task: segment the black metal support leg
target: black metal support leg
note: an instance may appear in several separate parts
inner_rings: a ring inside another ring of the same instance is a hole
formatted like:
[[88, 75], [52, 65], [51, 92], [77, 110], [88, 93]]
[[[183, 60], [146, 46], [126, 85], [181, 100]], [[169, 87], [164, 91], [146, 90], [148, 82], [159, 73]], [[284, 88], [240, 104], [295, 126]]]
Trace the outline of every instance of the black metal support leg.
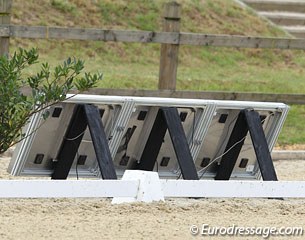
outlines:
[[87, 121], [92, 140], [98, 163], [103, 179], [117, 179], [117, 178], [114, 166], [110, 152], [107, 139], [102, 124], [100, 117], [99, 111], [97, 107], [92, 105], [84, 105], [84, 108]]
[[[223, 157], [220, 164], [218, 171], [215, 177], [215, 180], [228, 180], [230, 177], [240, 152], [246, 136], [249, 130], [256, 156], [262, 176], [263, 180], [268, 181], [277, 181], [277, 177], [276, 174], [267, 142], [262, 126], [261, 120], [259, 114], [255, 110], [243, 109], [239, 114], [226, 147], [225, 152], [227, 152]], [[232, 149], [229, 151], [227, 150]]]
[[272, 160], [269, 150], [269, 149], [265, 136], [262, 126], [259, 114], [257, 112], [249, 110], [244, 110], [245, 117], [247, 122], [250, 134], [256, 155], [260, 170], [264, 181], [277, 181], [277, 177]]
[[[245, 119], [244, 113], [241, 111], [239, 114], [226, 147], [225, 150], [226, 154], [222, 157], [218, 171], [215, 177], [215, 180], [229, 180], [230, 177], [235, 165], [237, 160], [243, 144], [244, 144], [244, 139], [247, 134], [248, 130], [247, 123]], [[235, 143], [240, 142], [237, 144]]]
[[62, 144], [61, 148], [57, 157], [57, 162], [54, 168], [54, 171], [52, 175], [52, 179], [65, 179], [67, 178], [72, 165], [82, 140], [85, 130], [88, 125], [91, 136], [98, 163], [103, 179], [117, 179], [107, 140], [101, 120], [98, 108], [92, 105], [76, 105], [65, 137]]
[[54, 171], [51, 178], [54, 179], [66, 179], [68, 175], [76, 155], [80, 144], [84, 134], [84, 132], [87, 126], [87, 122], [86, 122], [84, 109], [82, 105], [76, 105], [69, 125], [64, 139], [61, 148], [57, 157], [57, 161], [55, 164]]
[[159, 109], [158, 113], [141, 157], [138, 169], [152, 171], [161, 147], [167, 129], [168, 129], [181, 171], [184, 179], [197, 180], [198, 176], [196, 170], [189, 148], [187, 141], [181, 122], [178, 112], [176, 108], [163, 107]]
[[183, 178], [187, 180], [199, 180], [198, 176], [194, 162], [190, 152], [189, 146], [183, 128], [179, 114], [176, 108], [163, 107], [165, 108], [161, 108], [165, 120], [167, 125], [172, 142], [181, 171]]
[[138, 169], [143, 170], [152, 171], [154, 167], [156, 161], [167, 129], [167, 126], [161, 110], [159, 110], [156, 117], [151, 131], [147, 141], [141, 157], [140, 162], [138, 166]]

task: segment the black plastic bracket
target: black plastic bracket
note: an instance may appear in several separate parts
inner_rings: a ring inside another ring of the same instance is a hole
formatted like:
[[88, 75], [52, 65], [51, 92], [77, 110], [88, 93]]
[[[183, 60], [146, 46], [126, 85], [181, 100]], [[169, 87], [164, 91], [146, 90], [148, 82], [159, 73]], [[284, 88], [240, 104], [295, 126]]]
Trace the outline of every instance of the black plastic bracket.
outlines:
[[161, 107], [158, 112], [156, 118], [149, 136], [145, 146], [139, 163], [137, 167], [138, 169], [143, 170], [152, 171], [154, 167], [156, 161], [165, 135], [168, 129], [170, 136], [181, 171], [181, 173], [184, 179], [193, 180], [198, 180], [198, 176], [194, 162], [192, 157], [190, 151], [186, 136], [182, 126], [180, 117], [176, 108], [172, 107]]
[[246, 136], [249, 131], [259, 166], [262, 176], [263, 180], [268, 181], [277, 181], [277, 176], [274, 167], [269, 149], [263, 129], [260, 117], [258, 113], [252, 109], [245, 109], [240, 111], [229, 139], [227, 145], [225, 149], [226, 154], [222, 157], [218, 171], [215, 177], [215, 180], [229, 180], [237, 160]]
[[85, 104], [87, 105], [81, 105], [76, 105], [64, 139], [60, 150], [57, 157], [57, 161], [54, 167], [54, 171], [52, 175], [52, 179], [65, 179], [67, 178], [72, 165], [82, 140], [85, 131], [88, 125], [91, 136], [96, 156], [101, 174], [103, 179], [117, 179], [116, 173], [110, 152], [107, 139], [105, 134], [103, 125], [100, 116], [99, 110], [96, 106]]

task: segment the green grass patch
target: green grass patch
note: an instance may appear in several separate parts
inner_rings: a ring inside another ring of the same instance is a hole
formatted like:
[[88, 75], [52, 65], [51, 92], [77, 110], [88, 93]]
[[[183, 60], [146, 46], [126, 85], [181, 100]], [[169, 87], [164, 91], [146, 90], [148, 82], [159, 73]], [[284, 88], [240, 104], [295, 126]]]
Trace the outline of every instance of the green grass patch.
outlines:
[[305, 126], [304, 122], [305, 114], [305, 106], [301, 105], [292, 105], [289, 112], [288, 116], [278, 140], [278, 143], [281, 145], [301, 144], [305, 144]]
[[77, 8], [77, 6], [76, 5], [72, 3], [67, 0], [51, 0], [51, 6], [63, 12], [64, 13], [71, 13], [76, 14]]
[[[214, 47], [201, 47], [181, 46], [179, 50], [179, 62], [177, 84], [177, 90], [212, 91], [230, 91], [274, 93], [305, 93], [305, 77], [304, 73], [305, 61], [304, 51], [255, 49], [242, 49]], [[11, 53], [19, 47], [38, 47], [42, 62], [46, 61], [55, 66], [58, 62], [62, 62], [69, 56], [84, 59], [86, 71], [99, 71], [104, 73], [104, 79], [97, 86], [104, 88], [156, 89], [158, 84], [160, 49], [160, 44], [121, 43], [111, 42], [61, 41], [57, 40], [46, 41], [41, 40], [12, 39], [11, 44]], [[33, 0], [24, 1], [20, 0], [14, 0], [12, 12], [13, 16], [12, 20], [13, 24], [86, 27], [112, 29], [132, 29], [156, 31], [161, 31], [163, 10], [165, 0], [150, 1], [146, 0], [124, 1], [99, 0], [93, 1], [71, 0], [45, 0], [38, 3]], [[181, 32], [191, 32], [221, 34], [235, 34], [255, 36], [267, 36], [288, 37], [284, 32], [259, 18], [250, 9], [244, 9], [231, 0], [178, 0], [182, 7], [181, 18]], [[279, 139], [280, 144], [304, 143], [304, 106], [292, 106], [283, 130]], [[40, 66], [36, 66], [24, 73], [27, 75], [37, 70]]]

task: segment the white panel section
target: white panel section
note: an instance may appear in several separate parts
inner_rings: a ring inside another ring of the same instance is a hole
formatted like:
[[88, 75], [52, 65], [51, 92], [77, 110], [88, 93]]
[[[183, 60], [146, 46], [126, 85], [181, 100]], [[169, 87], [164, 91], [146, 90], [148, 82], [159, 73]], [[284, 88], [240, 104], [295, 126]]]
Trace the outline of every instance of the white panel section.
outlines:
[[130, 181], [110, 180], [0, 180], [0, 198], [90, 198], [119, 197], [137, 197], [139, 181], [137, 180]]
[[25, 134], [26, 138], [18, 144], [13, 154], [13, 158], [17, 160], [15, 161], [11, 161], [9, 167], [9, 172], [13, 175], [15, 176], [20, 175], [21, 170], [22, 171], [25, 164], [25, 161], [24, 161], [27, 157], [30, 151], [37, 132], [36, 130], [38, 129], [42, 119], [42, 112], [37, 112], [39, 113], [34, 114], [30, 119], [29, 125], [27, 126], [25, 130]]
[[120, 198], [114, 200], [113, 203], [118, 203], [134, 201], [142, 201], [147, 202], [164, 200], [164, 197], [193, 197], [216, 198], [305, 198], [305, 181], [220, 181], [198, 180], [159, 180], [158, 176], [153, 176], [153, 172], [135, 171], [129, 171], [127, 178], [132, 180], [0, 180], [0, 198], [100, 198], [111, 197]]
[[[128, 101], [132, 101], [136, 104], [154, 106], [165, 106], [186, 107], [190, 106], [197, 107], [201, 107], [206, 105], [215, 104], [221, 107], [230, 109], [253, 108], [260, 110], [268, 109], [276, 107], [277, 108], [285, 108], [288, 106], [283, 103], [267, 102], [240, 101], [216, 100], [192, 99], [170, 98], [145, 97], [118, 96], [111, 96], [93, 95], [79, 94], [65, 101], [65, 102], [78, 103], [82, 103], [86, 104], [89, 103], [94, 104], [98, 104], [102, 102], [105, 104], [114, 102], [121, 103]], [[68, 99], [71, 95], [67, 95]]]
[[161, 180], [165, 197], [195, 197], [218, 198], [287, 198], [305, 198], [305, 181], [222, 181], [200, 180]]

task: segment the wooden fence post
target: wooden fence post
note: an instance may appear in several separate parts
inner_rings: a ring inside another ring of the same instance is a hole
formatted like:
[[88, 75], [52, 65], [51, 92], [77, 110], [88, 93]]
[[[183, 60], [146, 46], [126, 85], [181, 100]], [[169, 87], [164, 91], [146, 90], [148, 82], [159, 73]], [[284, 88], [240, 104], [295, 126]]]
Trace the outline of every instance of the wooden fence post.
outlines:
[[[9, 25], [10, 23], [10, 13], [12, 4], [12, 0], [0, 0], [0, 25]], [[8, 55], [9, 53], [9, 37], [0, 37], [0, 56], [5, 54]]]
[[[162, 44], [161, 47], [160, 68], [159, 69], [159, 89], [163, 89], [176, 90], [176, 81], [178, 61], [178, 56], [179, 44]], [[165, 32], [180, 32], [180, 17], [181, 9], [180, 4], [174, 2], [170, 2], [165, 5], [164, 17], [163, 30]]]

